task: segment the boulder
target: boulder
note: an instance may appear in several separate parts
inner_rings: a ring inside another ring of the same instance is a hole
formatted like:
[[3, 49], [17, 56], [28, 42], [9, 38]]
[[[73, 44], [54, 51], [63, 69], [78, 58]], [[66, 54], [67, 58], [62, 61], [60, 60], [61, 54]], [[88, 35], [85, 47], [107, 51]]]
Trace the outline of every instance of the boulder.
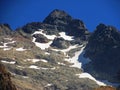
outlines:
[[32, 36], [36, 38], [35, 42], [44, 43], [48, 43], [49, 41], [46, 37], [40, 34], [36, 34]]
[[69, 47], [70, 43], [62, 38], [56, 38], [52, 41], [54, 42], [50, 45], [53, 47], [55, 47], [61, 49], [65, 49]]

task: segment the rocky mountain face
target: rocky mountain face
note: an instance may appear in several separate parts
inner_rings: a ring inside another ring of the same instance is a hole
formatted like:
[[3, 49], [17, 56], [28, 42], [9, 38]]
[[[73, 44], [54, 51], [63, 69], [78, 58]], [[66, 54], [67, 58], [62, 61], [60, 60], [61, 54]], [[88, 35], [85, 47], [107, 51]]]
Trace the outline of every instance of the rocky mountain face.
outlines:
[[[120, 57], [119, 53], [120, 47], [120, 33], [115, 28], [111, 26], [107, 26], [103, 24], [98, 25], [95, 31], [91, 34], [87, 29], [84, 24], [82, 20], [75, 19], [68, 14], [64, 11], [56, 9], [51, 12], [42, 22], [35, 22], [29, 23], [13, 32], [8, 24], [0, 24], [0, 60], [5, 66], [12, 75], [12, 82], [15, 83], [17, 90], [101, 90], [104, 88], [107, 90], [114, 90], [114, 88], [110, 87], [99, 87], [109, 85], [97, 80], [98, 79], [102, 80], [105, 79], [112, 81], [117, 81], [117, 78], [115, 77], [120, 69], [119, 66], [119, 61]], [[119, 78], [119, 73], [118, 76]]]
[[42, 23], [40, 22], [36, 22], [30, 23], [26, 25], [23, 27], [22, 26], [22, 31], [27, 33], [31, 33], [30, 34], [37, 30], [38, 29], [43, 29], [45, 30], [47, 34], [52, 34], [50, 35], [55, 34], [59, 33], [57, 32], [62, 32], [62, 31], [67, 33], [67, 35], [75, 36], [76, 37], [80, 37], [82, 41], [83, 41], [87, 40], [90, 34], [86, 27], [85, 28], [85, 24], [83, 23], [84, 22], [78, 19], [74, 19], [68, 14], [64, 11], [56, 9], [57, 10], [53, 10], [45, 19]]
[[[89, 65], [89, 64], [85, 67], [86, 69], [84, 70], [90, 71], [95, 77], [104, 79], [108, 78], [114, 80], [112, 79], [117, 79], [116, 77], [118, 72], [120, 69], [119, 62], [120, 64], [120, 53], [119, 55], [120, 47], [120, 32], [115, 28], [111, 26], [107, 26], [103, 24], [99, 24], [94, 32], [90, 37], [90, 38], [86, 47], [86, 51], [85, 56], [90, 58], [92, 61], [90, 66]], [[91, 66], [92, 66], [92, 69], [89, 67]], [[90, 68], [91, 70], [89, 70]]]
[[0, 35], [10, 35], [12, 32], [12, 30], [8, 24], [0, 24]]

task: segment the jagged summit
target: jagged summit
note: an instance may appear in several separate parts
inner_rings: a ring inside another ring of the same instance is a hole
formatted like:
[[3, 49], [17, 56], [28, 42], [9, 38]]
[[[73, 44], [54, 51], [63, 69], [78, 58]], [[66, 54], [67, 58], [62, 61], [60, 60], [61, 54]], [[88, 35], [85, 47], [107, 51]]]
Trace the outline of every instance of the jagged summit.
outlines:
[[82, 41], [86, 41], [88, 38], [90, 34], [86, 27], [85, 26], [84, 22], [81, 20], [77, 19], [73, 19], [69, 14], [62, 10], [54, 9], [56, 10], [54, 10], [47, 16], [43, 22], [35, 22], [29, 23], [24, 26], [20, 29], [19, 30], [23, 31], [23, 32], [31, 34], [38, 30], [39, 29], [43, 29], [46, 33], [51, 35], [52, 34], [58, 34], [60, 32], [65, 32], [67, 35], [74, 36], [81, 39]]
[[68, 24], [72, 19], [72, 17], [64, 11], [62, 10], [56, 9], [54, 10], [47, 16], [43, 22], [44, 23], [55, 25], [62, 24]]

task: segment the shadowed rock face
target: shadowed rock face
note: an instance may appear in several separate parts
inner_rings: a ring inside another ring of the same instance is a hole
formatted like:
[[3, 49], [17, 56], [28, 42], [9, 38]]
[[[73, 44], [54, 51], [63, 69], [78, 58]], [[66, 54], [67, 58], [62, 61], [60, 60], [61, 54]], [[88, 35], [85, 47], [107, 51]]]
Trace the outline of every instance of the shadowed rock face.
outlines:
[[17, 90], [15, 86], [12, 82], [10, 78], [11, 76], [9, 72], [8, 73], [4, 66], [0, 63], [0, 90]]
[[[92, 34], [86, 47], [86, 54], [85, 52], [86, 57], [88, 57], [93, 61], [91, 62], [93, 66], [93, 71], [95, 71], [95, 72], [100, 74], [100, 77], [107, 75], [110, 76], [115, 79], [115, 77], [117, 73], [120, 69], [120, 64], [119, 66], [120, 60], [120, 53], [119, 55], [120, 47], [120, 34], [115, 28], [111, 26], [107, 26], [103, 24], [99, 24], [101, 25], [98, 25], [94, 33]], [[89, 66], [88, 68], [87, 66], [87, 71], [89, 71], [91, 70], [88, 70]], [[108, 77], [104, 77], [105, 80]], [[113, 68], [114, 67], [116, 68]]]
[[87, 40], [90, 34], [86, 28], [84, 23], [83, 22], [83, 21], [77, 19], [73, 19], [68, 25], [66, 30], [69, 35], [73, 35], [74, 36], [79, 37], [83, 40]]

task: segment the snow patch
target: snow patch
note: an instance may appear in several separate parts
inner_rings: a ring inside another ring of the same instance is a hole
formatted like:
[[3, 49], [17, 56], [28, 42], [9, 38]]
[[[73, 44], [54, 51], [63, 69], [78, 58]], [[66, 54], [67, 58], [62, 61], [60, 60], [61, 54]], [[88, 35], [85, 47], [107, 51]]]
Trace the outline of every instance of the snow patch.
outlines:
[[30, 61], [35, 63], [41, 61], [38, 59], [28, 59], [23, 61]]
[[28, 59], [23, 61], [30, 61], [34, 63], [41, 61], [47, 63], [48, 61], [44, 59]]
[[44, 49], [49, 48], [52, 43], [52, 41], [50, 41], [47, 43], [41, 43], [35, 42], [36, 38], [33, 37], [33, 41], [31, 42], [35, 43], [35, 45], [43, 50], [46, 50]]
[[40, 61], [47, 63], [48, 61], [44, 59], [40, 59]]
[[6, 43], [8, 44], [12, 44], [16, 42], [17, 41], [12, 41], [10, 42]]
[[[5, 43], [2, 42], [0, 43], [3, 43], [3, 46], [0, 46], [1, 49], [2, 47], [4, 51], [6, 51], [12, 49], [12, 47], [8, 47], [7, 44], [12, 44], [16, 42], [17, 41], [13, 41]], [[4, 37], [4, 39], [5, 39], [5, 38]], [[9, 38], [8, 37], [8, 39], [9, 39]], [[11, 39], [10, 38], [10, 40], [11, 40]]]
[[25, 67], [17, 65], [18, 68], [22, 69], [26, 68]]
[[46, 52], [45, 51], [45, 55], [50, 55], [50, 53]]
[[7, 47], [3, 49], [4, 51], [11, 50], [13, 48], [11, 47]]
[[88, 73], [82, 73], [80, 74], [75, 74], [80, 77], [78, 78], [86, 78], [90, 79], [94, 81], [99, 85], [102, 86], [106, 86], [106, 84], [105, 83], [95, 79], [93, 76]]
[[82, 47], [80, 51], [76, 52], [74, 57], [66, 59], [64, 60], [69, 62], [72, 63], [74, 64], [70, 66], [72, 67], [75, 67], [81, 69], [82, 63], [77, 60], [79, 60], [79, 56], [83, 51], [85, 47]]
[[2, 63], [13, 64], [14, 64], [17, 62], [13, 61], [8, 62], [10, 61], [1, 60]]
[[54, 70], [57, 68], [55, 67], [49, 69]]
[[63, 32], [61, 32], [59, 33], [60, 37], [64, 38], [66, 40], [70, 41], [74, 40], [73, 37], [74, 36], [69, 36], [65, 34], [67, 33]]
[[27, 76], [21, 76], [24, 78], [30, 78]]
[[53, 85], [54, 84], [49, 84], [45, 85], [45, 87], [49, 87]]
[[25, 51], [27, 50], [22, 47], [19, 48], [17, 48], [16, 51]]
[[6, 40], [10, 40], [11, 42], [12, 38], [3, 38]]
[[47, 69], [55, 70], [56, 68], [55, 67], [51, 68], [49, 68], [39, 67], [35, 65], [31, 65], [30, 67], [29, 65], [29, 68], [34, 69], [38, 69], [49, 70]]
[[60, 65], [64, 65], [65, 67], [65, 64], [60, 62], [57, 63]]
[[29, 68], [36, 69], [40, 69], [38, 66], [32, 65], [30, 66], [29, 67]]

